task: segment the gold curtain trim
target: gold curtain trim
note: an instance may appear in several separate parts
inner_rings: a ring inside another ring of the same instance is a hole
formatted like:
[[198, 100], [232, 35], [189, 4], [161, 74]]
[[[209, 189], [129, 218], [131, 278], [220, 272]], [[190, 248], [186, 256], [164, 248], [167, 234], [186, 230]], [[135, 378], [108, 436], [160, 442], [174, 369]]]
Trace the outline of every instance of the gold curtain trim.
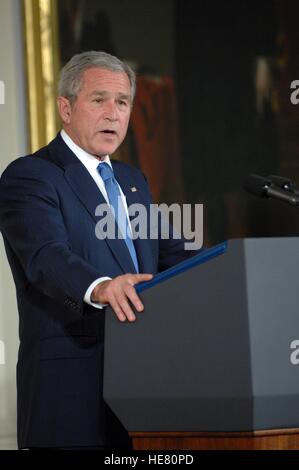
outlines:
[[56, 104], [57, 88], [57, 83], [59, 68], [58, 27], [57, 0], [23, 0], [25, 33], [25, 50], [27, 74], [28, 107], [29, 119], [29, 133], [30, 151], [33, 152], [45, 145], [54, 137], [59, 127], [59, 121]]

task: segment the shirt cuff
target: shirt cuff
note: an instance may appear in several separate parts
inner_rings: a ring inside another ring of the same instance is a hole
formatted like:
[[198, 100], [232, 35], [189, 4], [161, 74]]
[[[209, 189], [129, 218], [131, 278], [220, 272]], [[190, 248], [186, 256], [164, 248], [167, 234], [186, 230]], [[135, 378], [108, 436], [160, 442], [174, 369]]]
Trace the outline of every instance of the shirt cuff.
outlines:
[[96, 286], [97, 285], [104, 281], [108, 280], [112, 280], [111, 279], [110, 277], [101, 277], [97, 279], [88, 287], [84, 297], [84, 302], [96, 308], [101, 309], [102, 309], [109, 304], [103, 304], [99, 302], [95, 302], [91, 301], [91, 295], [93, 290]]

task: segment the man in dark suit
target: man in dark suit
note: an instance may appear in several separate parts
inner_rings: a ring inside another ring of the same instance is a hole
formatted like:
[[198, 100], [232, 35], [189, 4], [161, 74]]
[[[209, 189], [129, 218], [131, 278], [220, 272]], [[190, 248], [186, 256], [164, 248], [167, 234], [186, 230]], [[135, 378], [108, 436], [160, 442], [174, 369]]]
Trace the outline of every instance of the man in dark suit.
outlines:
[[[153, 274], [182, 260], [191, 254], [183, 250], [183, 240], [173, 239], [171, 231], [169, 239], [145, 239], [127, 240], [127, 236], [116, 238], [99, 237], [98, 219], [96, 209], [102, 203], [114, 209], [113, 198], [117, 192], [127, 228], [130, 234], [128, 207], [134, 203], [139, 203], [148, 210], [151, 199], [145, 178], [139, 170], [108, 158], [122, 142], [126, 134], [135, 92], [135, 74], [127, 65], [111, 55], [95, 51], [75, 55], [64, 67], [61, 74], [58, 107], [64, 128], [52, 142], [32, 155], [20, 158], [10, 164], [2, 176], [0, 186], [0, 225], [9, 261], [15, 282], [20, 320], [20, 345], [17, 372], [18, 402], [18, 444], [20, 448], [84, 448], [121, 447], [129, 445], [127, 434], [117, 419], [105, 404], [102, 396], [103, 376], [104, 307], [109, 303], [120, 321], [134, 321], [137, 313], [144, 309], [134, 287], [137, 283], [151, 279]], [[121, 351], [120, 364], [125, 358], [125, 351]], [[120, 223], [120, 214], [115, 212], [115, 220]]]

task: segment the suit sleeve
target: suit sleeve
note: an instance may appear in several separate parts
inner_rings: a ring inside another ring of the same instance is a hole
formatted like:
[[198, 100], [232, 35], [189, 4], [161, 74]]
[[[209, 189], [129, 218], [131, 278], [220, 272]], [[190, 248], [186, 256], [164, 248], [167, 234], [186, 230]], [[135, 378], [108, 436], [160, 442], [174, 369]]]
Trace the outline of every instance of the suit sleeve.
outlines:
[[[11, 252], [9, 259], [10, 264], [14, 263], [19, 265], [20, 279], [28, 284], [32, 284], [36, 289], [51, 297], [67, 306], [79, 311], [83, 308], [83, 299], [88, 286], [96, 279], [103, 275], [98, 270], [72, 251], [67, 235], [59, 203], [59, 196], [45, 173], [29, 170], [29, 162], [18, 164], [13, 162], [3, 174], [0, 183], [0, 227], [5, 243], [9, 248]], [[31, 157], [23, 157], [27, 160]]]

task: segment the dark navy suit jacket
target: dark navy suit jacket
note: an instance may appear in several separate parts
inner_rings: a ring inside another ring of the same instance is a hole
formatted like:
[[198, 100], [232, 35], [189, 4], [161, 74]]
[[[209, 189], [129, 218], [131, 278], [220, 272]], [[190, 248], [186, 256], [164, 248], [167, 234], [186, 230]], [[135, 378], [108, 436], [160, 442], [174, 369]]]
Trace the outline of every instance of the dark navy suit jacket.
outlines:
[[[100, 191], [84, 166], [67, 146], [59, 134], [52, 142], [33, 155], [20, 158], [11, 163], [3, 173], [0, 183], [0, 227], [15, 282], [20, 321], [20, 344], [17, 371], [18, 403], [18, 447], [119, 446], [126, 443], [127, 435], [116, 418], [105, 404], [102, 397], [103, 379], [103, 349], [105, 313], [83, 302], [86, 290], [95, 279], [102, 276], [114, 277], [129, 272], [135, 272], [131, 258], [123, 240], [98, 239], [95, 235], [95, 226], [99, 219], [95, 215], [95, 207], [105, 201]], [[141, 273], [153, 273], [171, 266], [189, 255], [183, 251], [183, 240], [147, 240], [134, 241]], [[146, 180], [140, 171], [125, 164], [116, 161], [112, 162], [115, 175], [127, 199], [128, 205], [139, 202], [148, 208], [151, 200]], [[120, 350], [120, 359], [125, 361], [125, 353]]]

